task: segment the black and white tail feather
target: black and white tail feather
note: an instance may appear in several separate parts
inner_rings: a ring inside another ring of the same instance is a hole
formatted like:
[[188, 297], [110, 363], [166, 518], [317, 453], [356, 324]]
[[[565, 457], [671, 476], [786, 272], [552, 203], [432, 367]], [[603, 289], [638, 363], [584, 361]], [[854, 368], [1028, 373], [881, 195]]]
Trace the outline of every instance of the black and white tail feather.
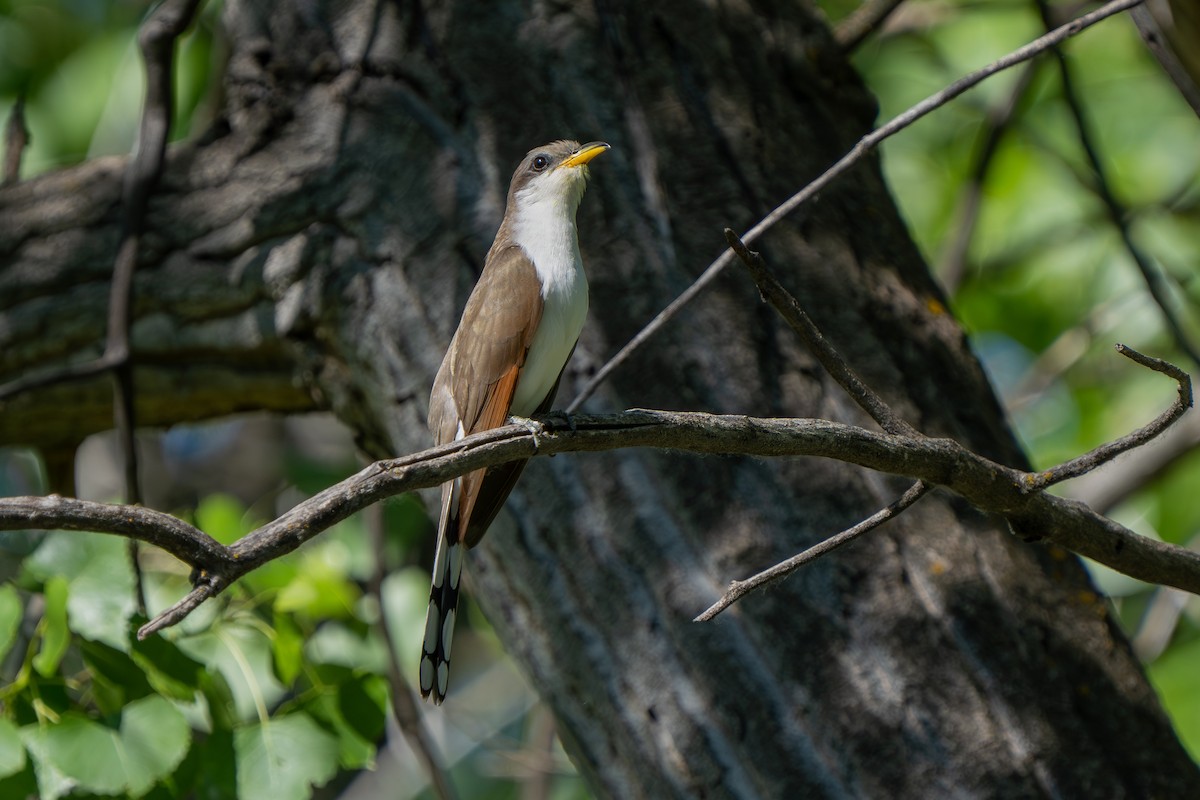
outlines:
[[419, 675], [421, 695], [427, 699], [432, 695], [434, 704], [440, 705], [447, 695], [451, 649], [456, 619], [465, 546], [460, 535], [458, 515], [462, 490], [462, 477], [444, 487], [437, 545], [425, 629]]

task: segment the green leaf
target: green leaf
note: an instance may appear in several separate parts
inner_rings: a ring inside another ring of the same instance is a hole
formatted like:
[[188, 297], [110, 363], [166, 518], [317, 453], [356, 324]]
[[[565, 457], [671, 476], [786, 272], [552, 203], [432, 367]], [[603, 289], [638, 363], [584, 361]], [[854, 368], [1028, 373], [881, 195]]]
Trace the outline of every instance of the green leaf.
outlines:
[[122, 715], [121, 736], [129, 762], [129, 792], [135, 797], [145, 794], [157, 781], [171, 773], [184, 757], [191, 743], [191, 731], [182, 713], [163, 697], [151, 696], [127, 705]]
[[276, 675], [284, 686], [291, 686], [301, 671], [303, 664], [304, 637], [294, 622], [287, 615], [276, 613], [274, 617], [274, 637], [272, 641], [272, 650]]
[[337, 665], [321, 664], [311, 670], [318, 691], [305, 705], [305, 709], [336, 734], [339, 742], [339, 763], [347, 769], [373, 768], [375, 764], [376, 748], [374, 743], [379, 739], [384, 727], [388, 705], [388, 692], [386, 679], [374, 674]]
[[0, 589], [0, 662], [2, 662], [14, 643], [23, 612], [21, 600], [16, 588], [9, 584], [4, 584]]
[[338, 743], [338, 761], [341, 766], [348, 769], [374, 768], [375, 764], [376, 749], [373, 743], [361, 737], [343, 715], [338, 704], [337, 692], [331, 688], [317, 695], [304, 705], [305, 710], [311, 714], [336, 736]]
[[308, 715], [298, 712], [240, 729], [234, 733], [234, 748], [237, 755], [237, 773], [238, 794], [240, 798], [271, 798], [275, 800], [303, 800], [311, 796], [311, 787], [322, 785], [336, 774], [338, 759], [337, 739], [322, 729]]
[[70, 792], [76, 783], [55, 766], [50, 756], [51, 749], [47, 741], [48, 727], [32, 723], [19, 729], [21, 738], [32, 757], [37, 784], [39, 800], [56, 800]]
[[7, 798], [29, 798], [44, 797], [40, 792], [33, 762], [27, 762], [26, 766], [21, 770], [11, 775], [0, 779], [0, 797]]
[[45, 730], [44, 739], [48, 759], [61, 773], [88, 790], [106, 794], [114, 794], [123, 789], [125, 784], [116, 732], [82, 715], [70, 714]]
[[[126, 654], [103, 643], [84, 641], [80, 647], [85, 663], [91, 671], [96, 691], [102, 685], [107, 689], [112, 699], [111, 705], [100, 703], [102, 709], [107, 713], [118, 713], [129, 701], [150, 695], [154, 692], [143, 670]], [[100, 698], [97, 691], [98, 703]]]
[[35, 578], [45, 581], [55, 578], [64, 578], [69, 582], [70, 594], [68, 608], [70, 629], [86, 638], [104, 642], [123, 651], [128, 649], [129, 631], [128, 621], [135, 609], [134, 580], [125, 540], [118, 537], [80, 534], [59, 531], [50, 534], [41, 545], [24, 563], [25, 571]]
[[191, 800], [238, 800], [236, 781], [235, 756], [232, 731], [219, 729], [202, 738], [198, 738], [179, 767], [170, 779], [171, 792], [167, 796], [171, 798], [187, 798]]
[[242, 720], [254, 718], [276, 702], [286, 692], [276, 679], [272, 663], [271, 642], [260, 628], [226, 620], [220, 622], [204, 633], [182, 638], [177, 641], [179, 648], [190, 657], [206, 665], [210, 671], [216, 671], [224, 680], [233, 696], [236, 718]]
[[67, 624], [68, 581], [61, 577], [53, 577], [46, 581], [44, 588], [45, 609], [41, 625], [42, 644], [39, 651], [33, 659], [33, 666], [44, 678], [54, 675], [70, 643], [70, 634]]
[[17, 773], [24, 769], [26, 762], [25, 748], [21, 740], [18, 729], [10, 720], [0, 717], [0, 779]]
[[86, 790], [101, 794], [124, 793], [132, 797], [139, 797], [147, 792], [155, 783], [171, 773], [184, 757], [190, 742], [191, 732], [181, 712], [162, 697], [150, 696], [127, 705], [122, 714], [119, 732], [78, 714], [65, 715], [59, 723], [46, 727], [42, 736], [44, 755], [56, 769]]
[[171, 698], [186, 702], [192, 701], [201, 685], [204, 668], [203, 664], [189, 657], [177, 647], [175, 643], [162, 636], [152, 636], [145, 640], [133, 641], [129, 656], [144, 672], [151, 686], [159, 693]]
[[341, 714], [360, 736], [368, 742], [377, 742], [383, 731], [386, 720], [388, 705], [388, 692], [386, 680], [376, 674], [360, 673], [350, 680], [342, 683], [338, 688], [338, 706]]

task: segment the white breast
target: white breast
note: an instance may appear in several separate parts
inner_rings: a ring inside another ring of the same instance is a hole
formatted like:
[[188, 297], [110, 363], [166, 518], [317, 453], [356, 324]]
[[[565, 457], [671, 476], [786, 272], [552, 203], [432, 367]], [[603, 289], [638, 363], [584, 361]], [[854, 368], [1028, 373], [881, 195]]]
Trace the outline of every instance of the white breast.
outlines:
[[588, 289], [578, 245], [575, 221], [575, 212], [583, 189], [581, 180], [578, 193], [546, 184], [551, 181], [538, 181], [528, 194], [517, 199], [520, 204], [513, 231], [515, 241], [531, 259], [542, 283], [543, 313], [515, 391], [510, 413], [528, 417], [549, 393], [571, 353], [583, 327], [588, 308]]

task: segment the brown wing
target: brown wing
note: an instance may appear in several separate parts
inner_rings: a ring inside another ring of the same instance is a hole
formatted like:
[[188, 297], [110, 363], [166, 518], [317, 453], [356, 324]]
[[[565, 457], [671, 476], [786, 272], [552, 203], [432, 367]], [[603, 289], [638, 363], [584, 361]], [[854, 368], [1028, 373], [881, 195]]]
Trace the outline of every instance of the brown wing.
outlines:
[[[534, 267], [519, 247], [513, 246], [492, 252], [468, 301], [457, 330], [441, 366], [431, 394], [429, 426], [438, 444], [454, 440], [461, 429], [464, 436], [502, 425], [508, 416], [516, 384], [542, 313], [541, 286]], [[458, 526], [457, 541], [466, 541], [471, 524], [482, 489], [496, 485], [481, 470], [464, 477], [454, 520]], [[520, 471], [519, 466], [501, 494], [487, 490], [481, 516], [489, 523], [502, 503]], [[483, 535], [479, 530], [470, 545]]]
[[[501, 508], [528, 461], [522, 460], [495, 466], [487, 470], [479, 486], [474, 506], [467, 524], [463, 529], [462, 538], [468, 548], [475, 546], [481, 539]], [[534, 413], [543, 414], [551, 409], [561, 375], [560, 371], [559, 379]]]

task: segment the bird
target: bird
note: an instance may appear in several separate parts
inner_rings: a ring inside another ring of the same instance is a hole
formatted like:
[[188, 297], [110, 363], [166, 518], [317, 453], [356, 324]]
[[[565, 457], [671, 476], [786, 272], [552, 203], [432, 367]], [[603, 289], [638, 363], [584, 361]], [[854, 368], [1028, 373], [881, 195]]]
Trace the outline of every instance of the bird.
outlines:
[[[587, 184], [590, 161], [611, 148], [607, 143], [558, 140], [529, 151], [512, 175], [503, 219], [432, 386], [427, 423], [437, 445], [504, 425], [509, 418], [524, 419], [550, 411], [563, 371], [580, 336], [588, 310], [588, 286], [578, 243], [576, 213]], [[419, 670], [421, 696], [440, 706], [447, 694], [451, 651], [465, 550], [479, 543], [525, 467], [523, 460], [476, 471], [443, 484], [436, 551]]]

